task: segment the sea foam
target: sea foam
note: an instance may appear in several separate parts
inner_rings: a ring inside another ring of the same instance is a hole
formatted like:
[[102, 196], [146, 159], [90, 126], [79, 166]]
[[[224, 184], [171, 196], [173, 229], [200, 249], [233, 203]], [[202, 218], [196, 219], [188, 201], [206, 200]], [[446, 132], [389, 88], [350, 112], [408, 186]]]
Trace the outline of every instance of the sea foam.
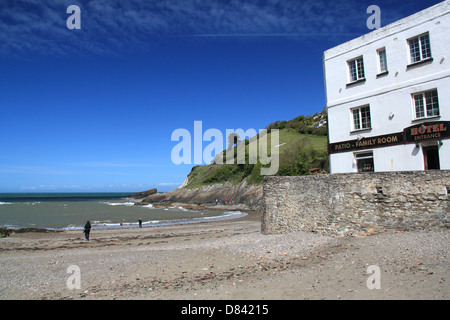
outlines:
[[119, 202], [121, 203], [113, 202], [101, 202], [101, 203], [112, 206], [117, 206], [121, 205], [128, 206], [134, 206], [134, 203], [132, 202]]

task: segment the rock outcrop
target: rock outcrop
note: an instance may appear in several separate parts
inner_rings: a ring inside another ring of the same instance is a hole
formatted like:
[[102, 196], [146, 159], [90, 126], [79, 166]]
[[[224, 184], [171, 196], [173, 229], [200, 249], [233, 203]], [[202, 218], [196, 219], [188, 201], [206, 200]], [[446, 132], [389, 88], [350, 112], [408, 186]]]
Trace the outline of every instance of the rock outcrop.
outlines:
[[157, 189], [155, 188], [145, 191], [129, 195], [129, 197], [137, 199], [141, 199], [157, 193]]
[[186, 187], [173, 190], [166, 193], [159, 193], [147, 196], [141, 200], [139, 204], [146, 204], [163, 203], [167, 204], [176, 203], [207, 204], [216, 204], [216, 199], [223, 201], [232, 199], [232, 204], [241, 204], [249, 208], [257, 210], [261, 209], [263, 192], [262, 194], [262, 185], [248, 185], [246, 180], [237, 185], [230, 182], [227, 182], [223, 184], [217, 184], [192, 188]]

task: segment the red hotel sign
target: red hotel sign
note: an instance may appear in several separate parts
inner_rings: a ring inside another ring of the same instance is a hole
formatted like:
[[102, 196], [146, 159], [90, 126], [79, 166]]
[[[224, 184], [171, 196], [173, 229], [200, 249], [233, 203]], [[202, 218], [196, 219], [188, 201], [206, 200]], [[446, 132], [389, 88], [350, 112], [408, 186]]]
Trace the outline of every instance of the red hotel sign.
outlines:
[[360, 150], [382, 147], [386, 147], [396, 145], [408, 143], [416, 143], [424, 141], [446, 139], [450, 138], [450, 121], [441, 121], [439, 122], [432, 122], [415, 125], [404, 129], [403, 132], [394, 133], [380, 136], [370, 137], [366, 137], [359, 139], [340, 142], [330, 144], [329, 147], [330, 153], [336, 153]]
[[441, 139], [450, 138], [450, 128], [449, 126], [450, 122], [442, 122], [426, 123], [410, 127], [404, 130], [405, 138], [406, 143], [411, 142], [419, 142], [423, 141]]

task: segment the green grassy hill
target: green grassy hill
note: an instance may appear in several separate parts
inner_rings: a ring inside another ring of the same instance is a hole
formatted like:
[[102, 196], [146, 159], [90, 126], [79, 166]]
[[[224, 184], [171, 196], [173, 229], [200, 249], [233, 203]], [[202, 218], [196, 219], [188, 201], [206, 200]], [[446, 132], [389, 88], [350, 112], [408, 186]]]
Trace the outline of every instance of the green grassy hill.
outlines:
[[[289, 121], [278, 121], [271, 124], [266, 127], [268, 130], [267, 143], [270, 149], [271, 129], [279, 129], [279, 169], [277, 175], [282, 176], [305, 175], [313, 173], [328, 173], [329, 167], [327, 149], [326, 124], [319, 127], [319, 123], [326, 121], [326, 113], [323, 112], [308, 116], [300, 116]], [[241, 183], [245, 178], [249, 184], [260, 184], [263, 180], [261, 173], [261, 167], [263, 166], [259, 161], [255, 164], [249, 164], [249, 149], [251, 144], [258, 142], [259, 135], [246, 140], [240, 143], [245, 143], [245, 164], [237, 164], [237, 145], [215, 157], [223, 157], [223, 163], [225, 163], [226, 153], [233, 151], [235, 159], [234, 164], [213, 164], [193, 167], [192, 171], [188, 176], [188, 184], [185, 188], [194, 188], [200, 186], [222, 183], [229, 181], [236, 184]]]

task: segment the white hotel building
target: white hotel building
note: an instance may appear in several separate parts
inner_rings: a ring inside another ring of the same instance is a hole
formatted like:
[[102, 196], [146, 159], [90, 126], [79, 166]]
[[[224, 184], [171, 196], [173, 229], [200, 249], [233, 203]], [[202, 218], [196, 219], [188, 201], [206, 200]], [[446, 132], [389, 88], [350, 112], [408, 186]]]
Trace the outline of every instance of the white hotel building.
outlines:
[[444, 1], [434, 6], [355, 39], [328, 50], [324, 54], [324, 74], [327, 103], [330, 164], [330, 173], [339, 173], [373, 171], [410, 171], [415, 170], [450, 169], [450, 1]]

